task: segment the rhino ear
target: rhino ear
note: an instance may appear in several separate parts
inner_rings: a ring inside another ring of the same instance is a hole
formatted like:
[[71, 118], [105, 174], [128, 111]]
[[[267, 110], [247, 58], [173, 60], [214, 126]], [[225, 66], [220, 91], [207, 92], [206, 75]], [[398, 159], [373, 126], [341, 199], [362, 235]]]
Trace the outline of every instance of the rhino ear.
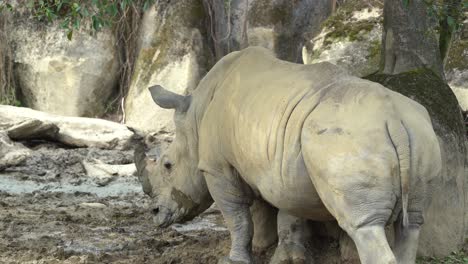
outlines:
[[176, 109], [177, 111], [184, 112], [189, 108], [191, 100], [190, 96], [183, 96], [169, 91], [165, 89], [160, 85], [156, 85], [149, 88], [152, 97], [155, 103], [159, 106], [166, 109]]

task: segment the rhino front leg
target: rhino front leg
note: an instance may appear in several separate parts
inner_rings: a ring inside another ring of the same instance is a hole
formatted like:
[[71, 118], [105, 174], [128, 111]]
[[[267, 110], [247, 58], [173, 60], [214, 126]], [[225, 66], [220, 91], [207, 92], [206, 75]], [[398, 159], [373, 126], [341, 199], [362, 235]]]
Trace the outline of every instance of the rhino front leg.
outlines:
[[230, 232], [231, 242], [231, 247], [229, 256], [219, 260], [218, 264], [233, 264], [242, 263], [249, 264], [253, 263], [252, 252], [253, 225], [250, 211], [250, 207], [252, 203], [252, 196], [249, 191], [249, 187], [236, 175], [230, 175], [227, 177], [224, 175], [213, 175], [205, 173], [206, 181], [210, 192], [216, 204], [222, 213], [227, 226]]
[[278, 245], [274, 255], [269, 264], [281, 264], [285, 263], [298, 264], [308, 264], [314, 263], [310, 252], [306, 249], [305, 244], [309, 237], [309, 231], [307, 221], [304, 219], [293, 216], [285, 212], [280, 210], [278, 214]]

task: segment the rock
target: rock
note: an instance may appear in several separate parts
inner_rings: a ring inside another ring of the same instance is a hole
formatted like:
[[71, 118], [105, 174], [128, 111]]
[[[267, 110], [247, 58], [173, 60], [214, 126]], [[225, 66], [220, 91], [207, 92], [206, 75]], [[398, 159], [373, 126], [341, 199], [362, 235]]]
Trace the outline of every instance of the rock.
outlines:
[[429, 70], [422, 69], [396, 75], [378, 74], [369, 76], [370, 80], [378, 82], [393, 90], [402, 94], [416, 101], [425, 106], [431, 116], [434, 129], [438, 137], [442, 154], [442, 175], [433, 182], [434, 189], [432, 196], [432, 201], [425, 213], [425, 221], [420, 234], [418, 254], [425, 256], [445, 256], [460, 249], [465, 240], [465, 229], [467, 208], [467, 180], [465, 166], [467, 152], [466, 139], [466, 133], [457, 100], [449, 86]]
[[320, 24], [332, 13], [332, 5], [330, 0], [301, 0], [297, 1], [283, 0], [254, 0], [249, 2], [247, 34], [248, 42], [249, 46], [261, 46], [273, 50], [280, 59], [299, 63], [302, 62], [302, 47], [305, 41], [312, 38], [320, 32]]
[[173, 112], [156, 106], [152, 100], [147, 88], [152, 85], [159, 84], [174, 92], [182, 94], [189, 90], [195, 89], [200, 79], [207, 72], [211, 56], [208, 52], [209, 49], [206, 44], [206, 40], [203, 36], [205, 27], [204, 21], [205, 15], [201, 1], [180, 0], [167, 3], [161, 2], [148, 10], [144, 15], [139, 36], [139, 52], [131, 85], [125, 101], [125, 120], [128, 125], [147, 132], [152, 131], [157, 132], [161, 131], [172, 132], [174, 128], [173, 119]]
[[104, 163], [96, 159], [91, 161], [83, 161], [82, 164], [86, 171], [88, 177], [93, 178], [96, 184], [100, 186], [104, 186], [110, 183], [115, 177], [122, 176], [131, 176], [136, 174], [136, 168], [135, 164], [113, 165]]
[[23, 162], [31, 155], [31, 151], [27, 148], [22, 145], [23, 144], [16, 143], [10, 140], [10, 139], [5, 132], [0, 131], [0, 171], [8, 167], [19, 165]]
[[57, 24], [39, 25], [25, 15], [16, 15], [13, 22], [14, 29], [11, 29], [11, 40], [14, 47], [14, 58], [15, 72], [22, 95], [22, 102], [27, 106], [34, 109], [61, 115], [94, 117], [104, 113], [107, 101], [113, 92], [118, 80], [119, 68], [118, 50], [115, 38], [111, 30], [103, 30], [93, 36], [88, 32], [75, 30], [71, 41], [67, 40], [66, 32]]
[[44, 122], [40, 120], [34, 119], [27, 119], [14, 125], [6, 130], [9, 137], [14, 140], [39, 139], [52, 139], [56, 138], [58, 133], [59, 129], [55, 124], [48, 122]]
[[89, 176], [90, 174], [94, 175], [99, 175], [122, 176], [132, 176], [136, 174], [136, 167], [134, 163], [128, 164], [107, 164], [99, 160], [94, 159], [90, 162], [86, 161], [83, 162], [83, 164], [86, 164], [85, 167]]
[[80, 203], [79, 206], [82, 207], [93, 208], [98, 209], [102, 209], [107, 207], [107, 205], [100, 203], [94, 202], [90, 203], [86, 203], [86, 202], [84, 203]]
[[[105, 149], [126, 149], [132, 146], [134, 133], [125, 126], [114, 122], [98, 119], [79, 117], [66, 117], [33, 110], [28, 108], [0, 105], [0, 128], [7, 129], [15, 136], [19, 137], [28, 138], [42, 136], [46, 136], [45, 139], [51, 139], [48, 137], [53, 136], [53, 139], [69, 146], [82, 147], [93, 147]], [[37, 130], [42, 133], [36, 134], [27, 133], [20, 129], [31, 125], [36, 124], [38, 128], [42, 125], [47, 124], [43, 130]], [[56, 134], [50, 132], [50, 130], [55, 131], [56, 127], [60, 130]], [[44, 130], [49, 132], [44, 134]]]
[[448, 83], [453, 90], [459, 102], [461, 107], [464, 111], [468, 111], [468, 18], [464, 23], [460, 36], [453, 41], [446, 59], [445, 72]]
[[347, 1], [339, 8], [337, 12], [326, 20], [323, 24], [320, 34], [308, 42], [303, 49], [303, 59], [305, 64], [311, 64], [326, 61], [345, 68], [354, 75], [361, 77], [374, 73], [379, 70], [381, 44], [382, 36], [382, 4], [376, 1], [367, 1], [364, 3], [361, 1]]

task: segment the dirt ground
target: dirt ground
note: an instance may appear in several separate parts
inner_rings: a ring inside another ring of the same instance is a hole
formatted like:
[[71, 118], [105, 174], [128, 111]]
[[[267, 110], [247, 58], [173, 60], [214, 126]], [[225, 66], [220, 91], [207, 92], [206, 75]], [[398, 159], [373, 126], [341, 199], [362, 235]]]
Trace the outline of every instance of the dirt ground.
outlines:
[[[117, 177], [105, 185], [98, 184], [93, 177], [87, 176], [81, 162], [97, 158], [109, 164], [127, 164], [132, 162], [132, 151], [108, 151], [93, 149], [69, 149], [54, 144], [42, 142], [29, 142], [29, 147], [35, 150], [34, 155], [23, 164], [0, 172], [0, 263], [130, 263], [159, 263], [164, 264], [191, 263], [217, 263], [218, 258], [227, 254], [229, 247], [229, 235], [225, 228], [219, 211], [212, 208], [189, 223], [177, 224], [165, 229], [158, 229], [154, 225], [148, 208], [151, 202], [150, 198], [144, 195], [139, 184], [136, 176]], [[310, 242], [308, 248], [316, 257], [316, 263], [340, 263], [338, 256], [339, 249], [336, 242], [321, 240]], [[256, 263], [260, 264], [267, 263], [273, 252], [273, 247], [264, 252], [255, 252]], [[464, 262], [448, 262], [429, 259], [418, 263], [468, 263]], [[459, 260], [463, 261], [464, 255]]]
[[[208, 212], [190, 224], [163, 229], [155, 228], [147, 208], [151, 201], [142, 192], [136, 176], [120, 177], [103, 186], [96, 184], [96, 179], [87, 176], [81, 162], [97, 158], [109, 164], [125, 164], [133, 162], [132, 151], [107, 151], [95, 149], [68, 149], [52, 144], [41, 142], [28, 144], [35, 151], [33, 156], [20, 166], [8, 169], [0, 173], [0, 263], [216, 263], [217, 256], [222, 255], [227, 250], [228, 234], [222, 224], [222, 219], [217, 211]], [[217, 221], [221, 224], [218, 228]]]

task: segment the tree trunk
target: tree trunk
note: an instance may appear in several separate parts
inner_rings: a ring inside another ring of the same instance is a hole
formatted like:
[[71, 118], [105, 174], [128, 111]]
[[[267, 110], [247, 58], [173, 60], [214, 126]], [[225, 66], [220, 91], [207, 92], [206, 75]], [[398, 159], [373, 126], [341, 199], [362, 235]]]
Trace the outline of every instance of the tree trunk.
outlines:
[[[456, 24], [459, 23], [460, 17], [460, 10], [462, 10], [462, 0], [445, 0], [443, 6], [446, 12], [440, 20], [439, 22], [440, 28], [439, 46], [440, 48], [441, 57], [445, 65], [445, 60], [449, 51], [453, 37], [455, 33], [456, 28]], [[451, 19], [453, 23], [449, 23], [449, 19]]]
[[227, 0], [223, 1], [217, 0], [204, 0], [203, 2], [209, 16], [209, 34], [212, 40], [217, 61], [227, 54], [233, 51], [240, 50], [248, 46], [247, 37], [247, 26], [248, 4], [248, 0]]
[[385, 74], [397, 74], [420, 68], [428, 68], [435, 72], [438, 76], [444, 79], [443, 66], [440, 52], [438, 44], [438, 38], [435, 29], [435, 25], [427, 14], [427, 5], [424, 1], [414, 0], [407, 0], [407, 4], [402, 0], [385, 0], [384, 7], [384, 26], [382, 44], [382, 67], [381, 71]]

